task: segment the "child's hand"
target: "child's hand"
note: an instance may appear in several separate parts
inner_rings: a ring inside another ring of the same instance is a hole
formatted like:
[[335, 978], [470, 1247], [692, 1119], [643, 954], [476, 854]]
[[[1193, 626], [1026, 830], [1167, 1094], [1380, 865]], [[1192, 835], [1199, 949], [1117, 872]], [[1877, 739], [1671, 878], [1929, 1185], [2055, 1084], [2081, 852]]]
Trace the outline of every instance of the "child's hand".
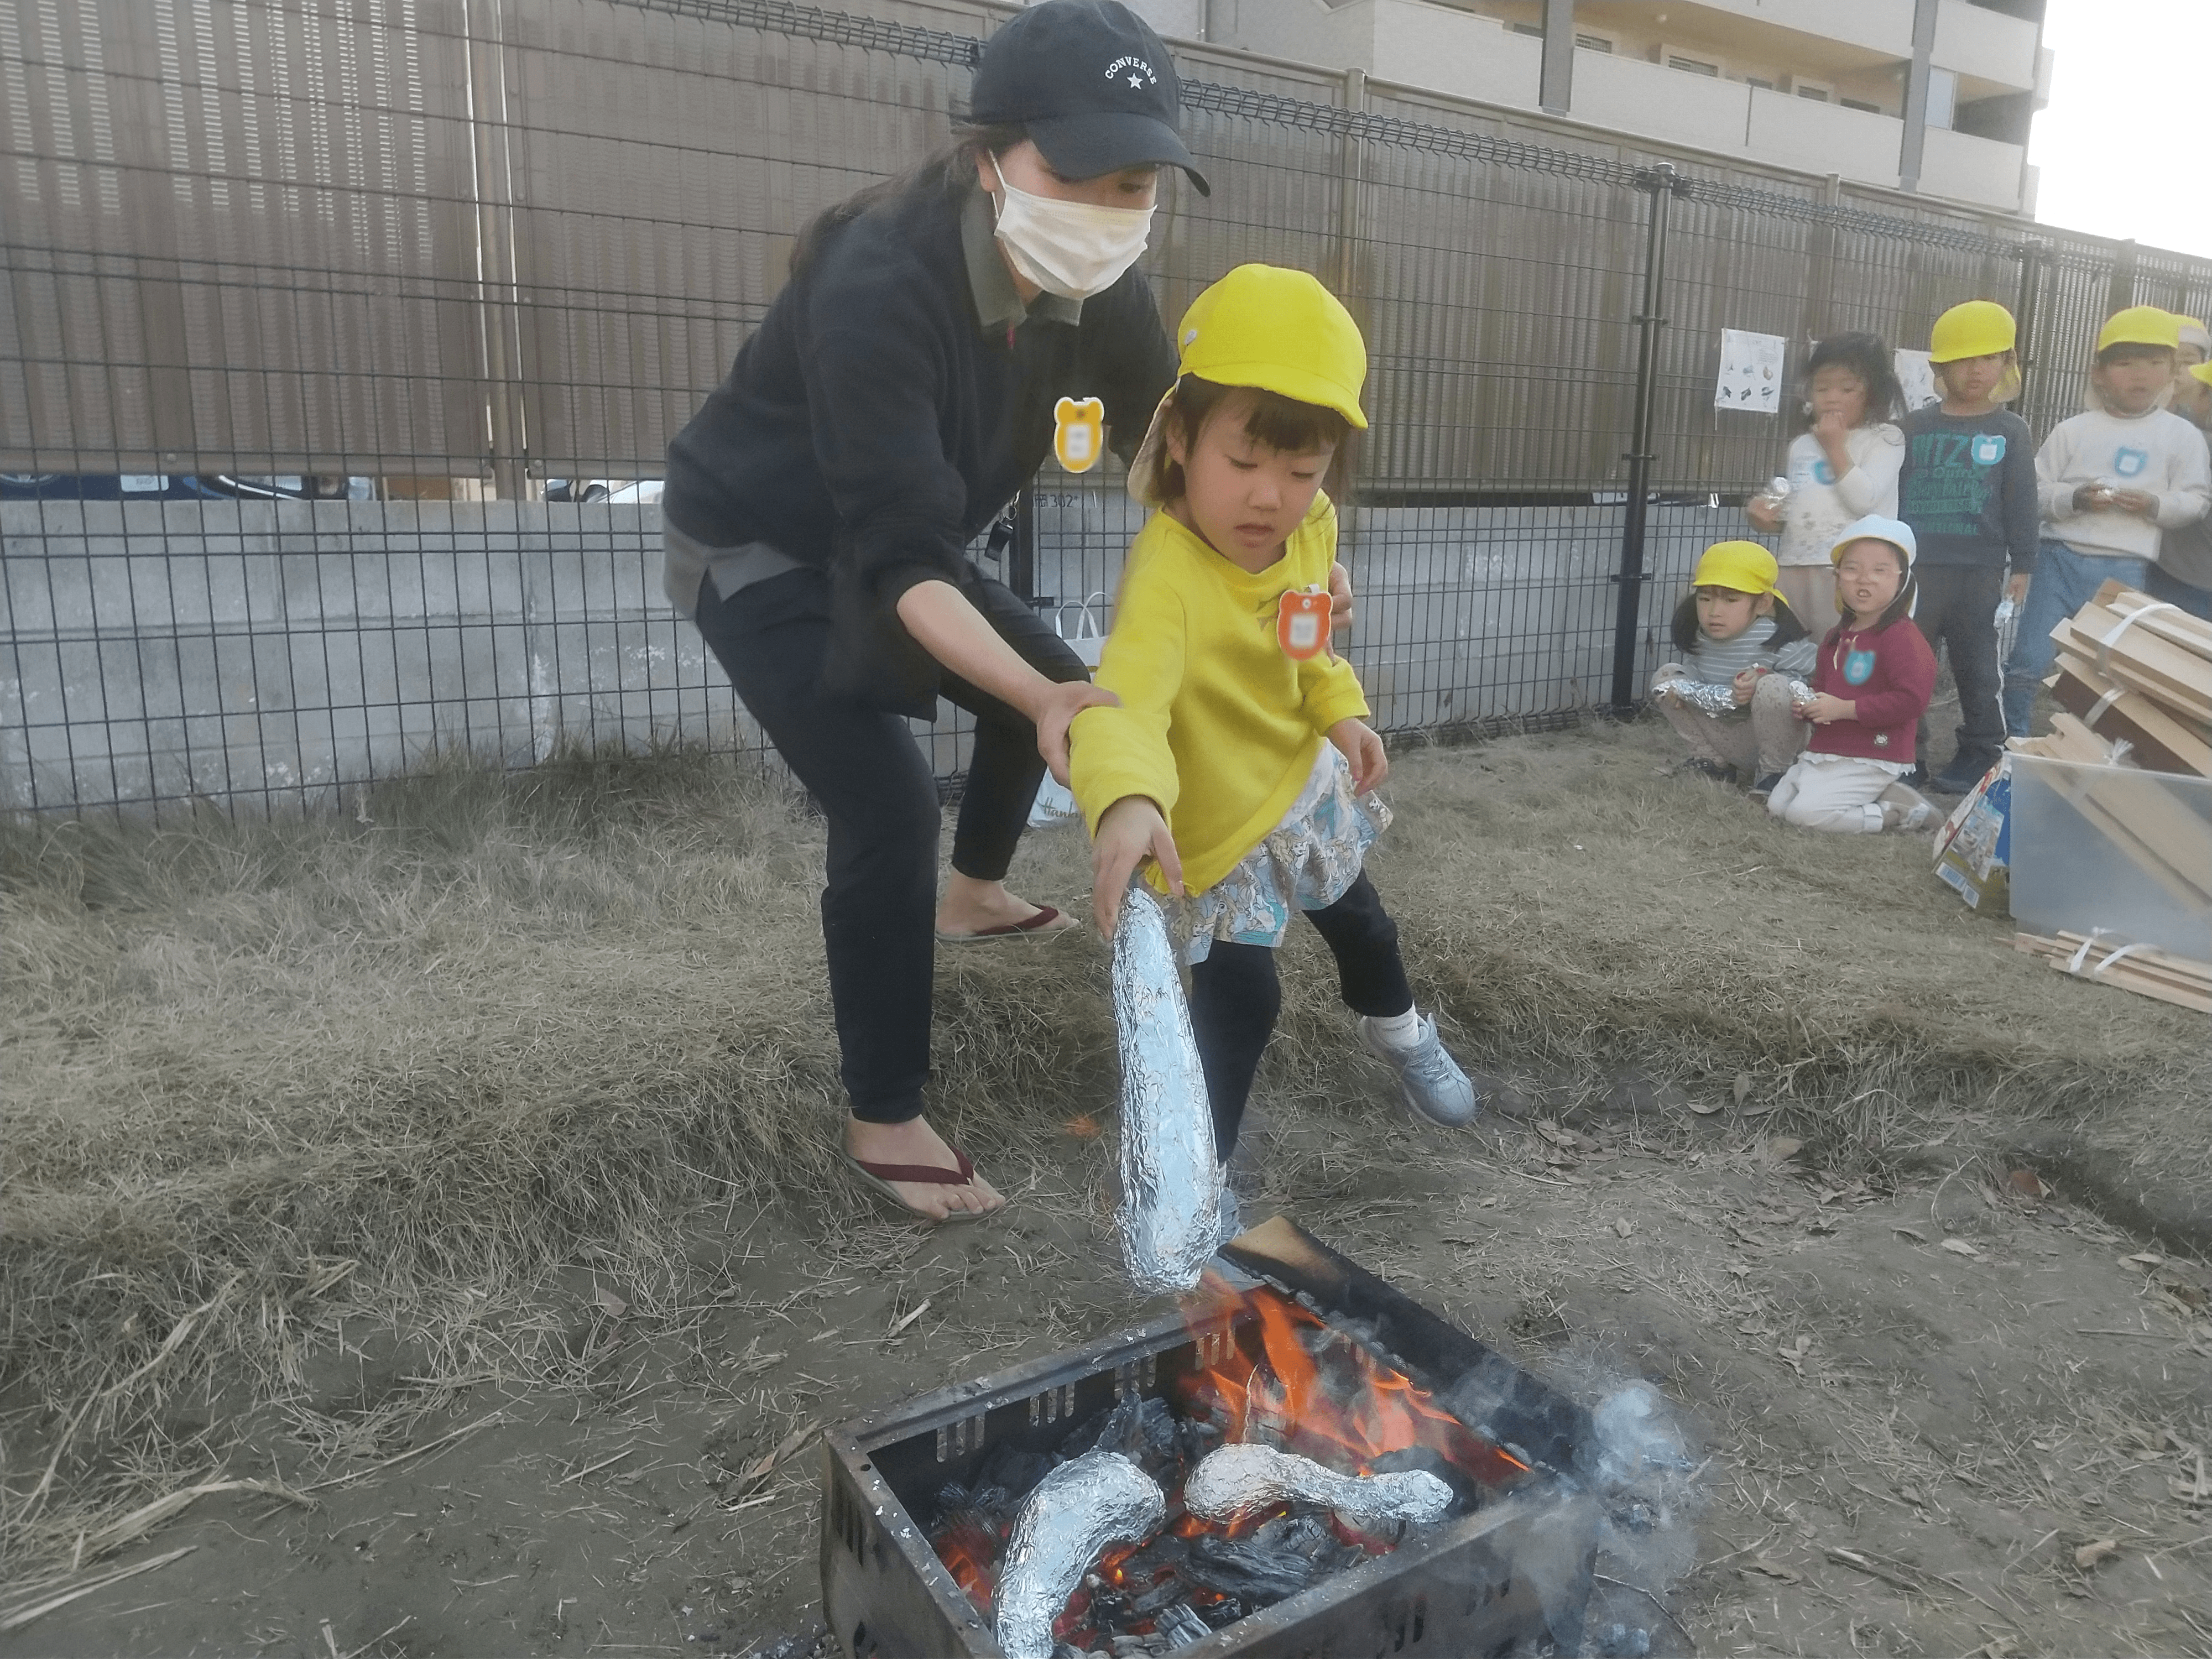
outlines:
[[1158, 864], [1175, 896], [1183, 896], [1184, 889], [1180, 859], [1167, 823], [1158, 805], [1147, 796], [1127, 796], [1114, 803], [1100, 817], [1093, 846], [1093, 918], [1102, 939], [1112, 940], [1121, 901], [1138, 866], [1148, 856]]
[[1732, 684], [1735, 702], [1737, 707], [1747, 707], [1751, 702], [1758, 684], [1765, 671], [1755, 666], [1741, 671], [1734, 678]]
[[2106, 509], [2113, 505], [2116, 492], [2105, 484], [2092, 483], [2078, 486], [2073, 495], [2073, 505], [2076, 513], [2083, 514]]
[[2158, 496], [2148, 492], [2129, 489], [2110, 490], [2107, 494], [2107, 502], [2112, 510], [2138, 516], [2154, 520], [2158, 507]]
[[1839, 477], [1850, 469], [1846, 440], [1851, 428], [1842, 410], [1830, 410], [1819, 414], [1811, 428], [1812, 434], [1828, 458]]
[[1354, 593], [1347, 569], [1340, 562], [1332, 562], [1328, 580], [1328, 588], [1331, 601], [1330, 630], [1333, 641], [1338, 635], [1348, 635], [1352, 623], [1354, 609]]
[[1816, 693], [1810, 702], [1797, 708], [1798, 717], [1815, 724], [1824, 725], [1856, 718], [1855, 702], [1838, 698], [1825, 693]]
[[1379, 786], [1388, 775], [1389, 763], [1383, 742], [1374, 730], [1358, 718], [1347, 718], [1332, 726], [1328, 736], [1351, 765], [1355, 793], [1364, 793]]
[[2025, 570], [2014, 570], [2008, 579], [2007, 593], [2016, 610], [2022, 605], [2029, 589], [2031, 573]]
[[1745, 509], [1747, 515], [1757, 528], [1766, 533], [1773, 533], [1782, 529], [1783, 514], [1762, 496], [1754, 496], [1747, 501]]

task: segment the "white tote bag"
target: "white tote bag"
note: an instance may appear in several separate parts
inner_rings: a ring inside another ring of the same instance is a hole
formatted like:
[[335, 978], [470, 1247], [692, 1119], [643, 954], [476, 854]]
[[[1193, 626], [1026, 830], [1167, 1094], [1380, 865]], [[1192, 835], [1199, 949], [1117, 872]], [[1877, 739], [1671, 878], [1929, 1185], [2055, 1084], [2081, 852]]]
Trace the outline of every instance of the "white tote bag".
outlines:
[[[1109, 595], [1103, 590], [1094, 592], [1079, 605], [1062, 605], [1054, 614], [1054, 631], [1070, 646], [1085, 665], [1095, 671], [1099, 663], [1106, 637], [1100, 619], [1110, 603]], [[1079, 815], [1079, 807], [1071, 792], [1048, 774], [1042, 781], [1028, 818], [1029, 828], [1038, 829]], [[1079, 612], [1071, 634], [1066, 623], [1066, 612], [1072, 608]]]

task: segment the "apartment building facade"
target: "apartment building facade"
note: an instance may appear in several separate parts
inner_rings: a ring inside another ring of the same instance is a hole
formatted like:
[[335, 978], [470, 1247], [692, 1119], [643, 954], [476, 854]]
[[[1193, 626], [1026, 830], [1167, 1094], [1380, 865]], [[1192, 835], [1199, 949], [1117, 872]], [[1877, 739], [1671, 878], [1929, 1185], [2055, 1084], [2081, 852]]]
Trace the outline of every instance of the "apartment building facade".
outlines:
[[1358, 68], [1377, 79], [1569, 118], [1617, 131], [1985, 208], [2033, 214], [2036, 179], [2026, 158], [2030, 120], [2048, 94], [2050, 56], [2040, 42], [2045, 0], [1133, 0], [1162, 33], [1340, 69]]

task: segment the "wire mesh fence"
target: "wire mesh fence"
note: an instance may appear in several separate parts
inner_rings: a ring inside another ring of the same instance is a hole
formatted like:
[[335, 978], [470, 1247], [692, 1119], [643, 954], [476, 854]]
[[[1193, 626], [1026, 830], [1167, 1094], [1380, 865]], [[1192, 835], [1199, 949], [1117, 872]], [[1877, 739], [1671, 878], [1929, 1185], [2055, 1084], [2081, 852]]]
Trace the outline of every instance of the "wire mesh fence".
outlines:
[[[209, 796], [246, 810], [311, 804], [452, 747], [526, 764], [562, 743], [684, 738], [763, 756], [762, 740], [693, 633], [659, 599], [655, 478], [664, 450], [774, 299], [795, 235], [814, 213], [931, 150], [963, 102], [977, 43], [1007, 9], [976, 0], [869, 0], [867, 15], [744, 0], [0, 0], [0, 572], [8, 620], [0, 687], [0, 793], [16, 808], [149, 805]], [[1372, 422], [1344, 545], [1363, 599], [1354, 657], [1385, 729], [1402, 732], [1543, 720], [1612, 701], [1619, 670], [1640, 687], [1687, 568], [1707, 541], [1747, 531], [1737, 503], [1780, 460], [1790, 420], [1713, 408], [1723, 327], [1810, 341], [1847, 328], [1915, 345], [1947, 305], [1990, 296], [2022, 316], [2027, 418], [2039, 434], [2079, 407], [2094, 331], [2111, 306], [2136, 299], [2204, 314], [2212, 266], [1959, 209], [1743, 167], [1339, 74], [1180, 47], [1192, 144], [1217, 185], [1209, 199], [1168, 179], [1147, 267], [1169, 317], [1233, 264], [1255, 258], [1310, 270], [1345, 296], [1369, 336]], [[1070, 632], [1103, 625], [1137, 513], [1112, 471], [1073, 477], [1047, 464], [992, 565]], [[1648, 460], [1632, 467], [1652, 167], [1679, 170], [1650, 373]], [[961, 768], [961, 726], [926, 728], [942, 775]]]

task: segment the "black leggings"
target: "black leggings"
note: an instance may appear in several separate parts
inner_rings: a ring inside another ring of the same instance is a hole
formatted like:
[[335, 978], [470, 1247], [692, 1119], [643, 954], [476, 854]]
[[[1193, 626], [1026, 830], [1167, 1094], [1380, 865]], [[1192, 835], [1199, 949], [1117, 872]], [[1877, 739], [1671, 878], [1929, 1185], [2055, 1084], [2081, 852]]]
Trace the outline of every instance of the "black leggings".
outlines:
[[[821, 913], [830, 983], [841, 1050], [841, 1073], [854, 1116], [877, 1123], [906, 1121], [921, 1114], [929, 1059], [940, 804], [933, 774], [904, 717], [823, 694], [818, 684], [830, 626], [828, 579], [811, 568], [754, 583], [725, 603], [708, 578], [701, 584], [696, 622], [742, 701], [828, 820], [828, 865]], [[983, 881], [1004, 878], [1044, 771], [1031, 721], [1013, 708], [946, 671], [940, 695], [978, 717], [967, 781], [957, 817], [951, 864], [957, 872]], [[1031, 608], [1000, 584], [983, 580], [966, 592], [996, 631], [1046, 678], [1064, 682], [1085, 678], [1084, 665]]]
[[[1193, 967], [1190, 1011], [1213, 1116], [1218, 1155], [1225, 1164], [1234, 1148], [1253, 1079], [1279, 1012], [1280, 992], [1273, 947], [1214, 941], [1206, 960]], [[1382, 1018], [1410, 1012], [1413, 1000], [1398, 947], [1398, 932], [1369, 878], [1363, 873], [1336, 902], [1322, 909], [1303, 912], [1319, 931], [1337, 960], [1342, 1000], [1358, 1014]]]

